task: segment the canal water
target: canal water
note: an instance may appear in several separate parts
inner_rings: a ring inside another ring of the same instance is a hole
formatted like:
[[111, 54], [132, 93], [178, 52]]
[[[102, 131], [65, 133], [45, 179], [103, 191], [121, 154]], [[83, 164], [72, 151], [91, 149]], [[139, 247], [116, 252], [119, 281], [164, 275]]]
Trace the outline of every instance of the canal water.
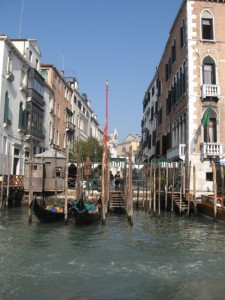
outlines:
[[179, 300], [200, 300], [225, 300], [225, 225], [200, 217], [191, 218], [178, 216], [167, 212], [162, 213], [160, 217], [154, 217], [141, 210], [134, 211], [133, 226], [129, 226], [125, 215], [108, 214], [105, 225], [97, 224], [90, 226], [75, 226], [72, 219], [67, 226], [62, 223], [56, 224], [40, 224], [34, 215], [32, 225], [28, 225], [27, 208], [14, 208], [0, 214], [0, 300], [12, 299], [27, 300], [46, 299], [63, 300], [78, 296], [87, 296], [95, 298], [142, 300], [164, 300], [168, 299]]

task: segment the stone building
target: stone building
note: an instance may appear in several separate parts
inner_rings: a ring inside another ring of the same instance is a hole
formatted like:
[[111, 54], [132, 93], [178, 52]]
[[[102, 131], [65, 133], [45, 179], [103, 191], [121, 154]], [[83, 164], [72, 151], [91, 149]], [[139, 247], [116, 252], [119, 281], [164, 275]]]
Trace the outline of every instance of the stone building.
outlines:
[[[152, 82], [146, 91], [143, 103], [144, 113], [142, 123], [142, 160], [147, 159], [144, 155], [148, 152], [149, 158], [165, 156], [169, 161], [183, 161], [187, 167], [191, 163], [196, 166], [197, 176], [197, 189], [199, 193], [212, 191], [213, 186], [211, 162], [219, 163], [224, 157], [225, 135], [224, 117], [225, 113], [225, 87], [224, 82], [225, 62], [225, 4], [224, 0], [183, 0], [180, 8], [172, 25], [166, 45]], [[156, 133], [147, 135], [146, 140], [146, 128], [152, 130], [148, 120], [148, 112], [151, 108], [155, 113], [153, 117], [156, 123]], [[152, 94], [153, 87], [157, 96], [156, 107], [153, 108], [154, 101]], [[209, 112], [209, 119], [205, 117]]]
[[48, 149], [54, 148], [62, 152], [77, 138], [84, 140], [91, 136], [96, 137], [100, 143], [103, 139], [103, 132], [93, 111], [90, 106], [90, 102], [85, 95], [80, 95], [74, 78], [73, 86], [64, 75], [63, 72], [59, 72], [55, 66], [50, 64], [41, 64], [41, 52], [37, 40], [31, 39], [11, 39], [3, 33], [0, 37], [0, 75], [2, 79], [0, 85], [0, 109], [1, 113], [0, 132], [0, 174], [19, 175], [24, 175], [24, 165], [31, 155], [39, 154]]
[[45, 135], [44, 125], [45, 110], [44, 87], [44, 80], [40, 73], [40, 60], [41, 54], [40, 49], [36, 40], [26, 39], [10, 39], [5, 35], [0, 35], [0, 73], [1, 77], [0, 92], [0, 109], [1, 113], [0, 132], [0, 158], [2, 163], [0, 165], [0, 174], [6, 174], [21, 175], [24, 171], [24, 161], [29, 158], [30, 152], [30, 141], [32, 140], [34, 149], [43, 152]]

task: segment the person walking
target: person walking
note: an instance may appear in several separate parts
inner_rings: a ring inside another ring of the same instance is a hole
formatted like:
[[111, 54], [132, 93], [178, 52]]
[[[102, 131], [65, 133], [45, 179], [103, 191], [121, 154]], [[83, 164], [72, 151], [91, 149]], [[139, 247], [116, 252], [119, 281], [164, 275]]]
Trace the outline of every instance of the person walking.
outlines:
[[118, 170], [115, 176], [115, 189], [117, 189], [117, 191], [120, 187], [120, 173]]
[[111, 170], [110, 172], [110, 190], [114, 190], [114, 176]]

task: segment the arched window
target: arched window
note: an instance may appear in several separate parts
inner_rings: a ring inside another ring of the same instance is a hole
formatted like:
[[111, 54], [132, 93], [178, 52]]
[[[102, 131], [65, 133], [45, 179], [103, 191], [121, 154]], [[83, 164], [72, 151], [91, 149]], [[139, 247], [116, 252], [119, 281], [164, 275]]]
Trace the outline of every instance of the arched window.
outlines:
[[204, 40], [214, 40], [214, 36], [213, 21], [213, 17], [211, 13], [209, 11], [205, 10], [202, 14], [201, 20], [202, 38]]
[[215, 63], [212, 57], [208, 56], [203, 59], [202, 71], [203, 73], [203, 84], [216, 84], [215, 67]]
[[210, 111], [209, 123], [204, 129], [204, 142], [209, 143], [216, 143], [217, 141], [217, 117], [215, 112], [212, 108]]

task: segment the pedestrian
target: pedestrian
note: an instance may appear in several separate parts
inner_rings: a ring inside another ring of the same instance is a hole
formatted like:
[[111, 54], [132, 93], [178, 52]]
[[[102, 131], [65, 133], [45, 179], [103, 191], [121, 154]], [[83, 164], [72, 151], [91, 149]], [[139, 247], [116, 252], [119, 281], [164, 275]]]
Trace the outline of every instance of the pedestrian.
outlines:
[[111, 170], [110, 172], [110, 190], [114, 190], [114, 176]]
[[119, 189], [120, 187], [120, 173], [118, 170], [115, 176], [115, 189]]

